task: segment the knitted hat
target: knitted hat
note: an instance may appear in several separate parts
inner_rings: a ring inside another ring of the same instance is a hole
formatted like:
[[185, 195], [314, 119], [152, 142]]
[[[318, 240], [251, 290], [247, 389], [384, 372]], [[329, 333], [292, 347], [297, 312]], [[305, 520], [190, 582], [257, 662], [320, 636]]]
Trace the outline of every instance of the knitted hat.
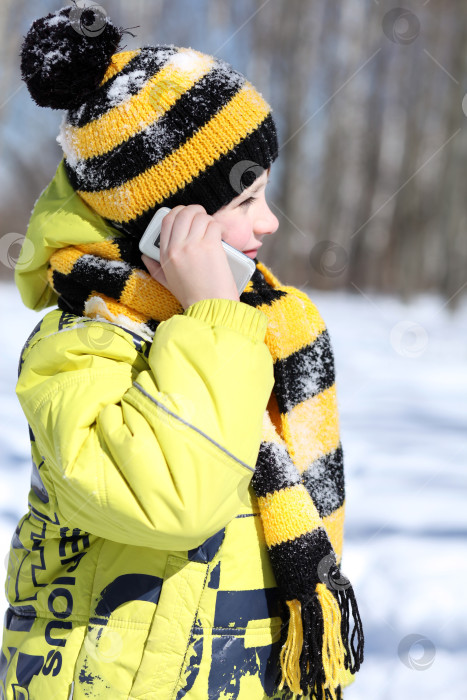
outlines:
[[125, 30], [114, 26], [101, 7], [81, 1], [79, 5], [64, 8], [34, 22], [24, 40], [21, 51], [21, 73], [36, 104], [66, 111], [57, 140], [63, 149], [67, 174], [73, 188], [92, 209], [115, 226], [139, 239], [157, 208], [200, 203], [210, 215], [235, 198], [270, 166], [278, 154], [277, 133], [269, 105], [244, 76], [221, 59], [187, 48], [164, 44], [115, 53]]

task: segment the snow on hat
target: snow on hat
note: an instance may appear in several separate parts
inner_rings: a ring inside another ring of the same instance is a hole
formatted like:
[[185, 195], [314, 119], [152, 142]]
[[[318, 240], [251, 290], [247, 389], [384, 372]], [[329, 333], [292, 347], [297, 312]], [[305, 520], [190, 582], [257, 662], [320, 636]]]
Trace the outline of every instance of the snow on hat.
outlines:
[[124, 30], [114, 26], [101, 7], [81, 1], [79, 5], [69, 6], [34, 22], [24, 40], [21, 51], [21, 73], [37, 105], [66, 110], [57, 139], [63, 150], [67, 175], [73, 188], [92, 209], [115, 226], [139, 238], [158, 208], [198, 203], [210, 214], [227, 204], [254, 181], [276, 159], [278, 152], [277, 134], [271, 107], [244, 76], [223, 60], [192, 49], [168, 45], [146, 46], [136, 50], [116, 52]]

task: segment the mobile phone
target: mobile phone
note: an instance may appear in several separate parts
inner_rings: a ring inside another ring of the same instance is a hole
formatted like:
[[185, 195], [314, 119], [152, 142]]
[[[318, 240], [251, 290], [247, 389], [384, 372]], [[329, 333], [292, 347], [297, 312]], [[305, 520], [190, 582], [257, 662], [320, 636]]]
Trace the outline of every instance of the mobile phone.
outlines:
[[[239, 295], [242, 293], [255, 270], [256, 266], [253, 260], [222, 240], [222, 245], [226, 253], [230, 268], [234, 277]], [[160, 235], [162, 220], [171, 210], [169, 207], [162, 207], [156, 211], [141, 238], [139, 242], [139, 248], [141, 252], [154, 259], [160, 262]]]

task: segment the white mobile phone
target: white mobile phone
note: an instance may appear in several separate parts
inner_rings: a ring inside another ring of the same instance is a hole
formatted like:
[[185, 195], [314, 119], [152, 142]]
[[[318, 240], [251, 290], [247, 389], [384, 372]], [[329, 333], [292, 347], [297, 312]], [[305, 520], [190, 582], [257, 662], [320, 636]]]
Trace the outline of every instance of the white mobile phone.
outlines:
[[[242, 293], [255, 270], [256, 266], [253, 260], [222, 240], [222, 245], [226, 253], [228, 261], [236, 283], [239, 295]], [[160, 262], [160, 243], [159, 243], [162, 220], [171, 210], [169, 207], [162, 207], [156, 211], [139, 242], [139, 248], [141, 252]]]

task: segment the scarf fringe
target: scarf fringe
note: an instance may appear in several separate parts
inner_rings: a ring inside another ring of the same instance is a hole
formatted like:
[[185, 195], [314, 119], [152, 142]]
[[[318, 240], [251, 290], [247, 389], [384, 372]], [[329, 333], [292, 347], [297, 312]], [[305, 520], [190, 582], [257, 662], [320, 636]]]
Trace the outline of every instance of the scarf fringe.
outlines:
[[[279, 690], [283, 689], [285, 682], [293, 694], [294, 700], [297, 695], [310, 694], [317, 700], [340, 700], [342, 696], [341, 682], [345, 672], [348, 668], [352, 674], [358, 671], [363, 660], [363, 652], [364, 640], [361, 620], [353, 589], [350, 584], [334, 593], [323, 583], [318, 583], [310, 602], [302, 607], [302, 603], [297, 599], [286, 601], [290, 613], [287, 639], [281, 650], [280, 661], [282, 675]], [[349, 629], [350, 611], [354, 620], [354, 628], [349, 641]]]
[[[341, 632], [345, 647], [345, 668], [350, 670], [352, 674], [358, 672], [364, 659], [364, 636], [361, 618], [353, 589], [351, 585], [343, 589], [338, 589], [337, 594], [342, 615]], [[350, 611], [354, 621], [354, 628], [349, 642], [349, 629]]]
[[288, 637], [280, 652], [280, 660], [282, 672], [282, 679], [278, 690], [282, 690], [285, 681], [294, 694], [302, 694], [300, 687], [300, 670], [298, 660], [302, 649], [303, 639], [303, 628], [301, 614], [301, 604], [299, 600], [286, 601], [289, 611], [289, 618]]

